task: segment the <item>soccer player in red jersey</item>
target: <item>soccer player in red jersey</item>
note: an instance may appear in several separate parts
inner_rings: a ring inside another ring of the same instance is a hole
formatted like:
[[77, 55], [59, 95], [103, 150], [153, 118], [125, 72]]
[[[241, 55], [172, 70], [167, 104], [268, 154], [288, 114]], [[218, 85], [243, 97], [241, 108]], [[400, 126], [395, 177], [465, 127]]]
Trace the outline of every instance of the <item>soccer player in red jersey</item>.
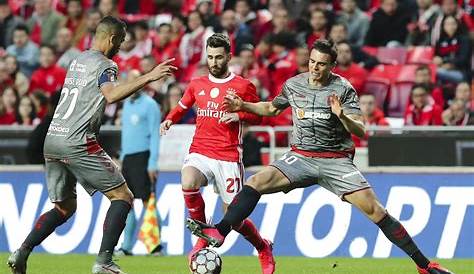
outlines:
[[[242, 123], [258, 124], [262, 119], [257, 115], [244, 112], [228, 113], [221, 108], [225, 96], [230, 93], [234, 94], [253, 102], [259, 101], [255, 86], [248, 80], [229, 72], [228, 65], [231, 58], [229, 38], [222, 34], [213, 34], [207, 41], [206, 49], [209, 75], [196, 78], [191, 81], [177, 107], [172, 110], [161, 125], [160, 131], [162, 135], [175, 123], [195, 104], [197, 105], [196, 131], [190, 148], [189, 155], [185, 158], [182, 170], [182, 185], [185, 203], [191, 218], [206, 223], [205, 210], [205, 204], [200, 192], [201, 187], [213, 182], [216, 191], [223, 201], [225, 210], [234, 197], [242, 188], [244, 177], [244, 170], [242, 162]], [[257, 250], [263, 274], [274, 273], [275, 264], [272, 253], [272, 242], [262, 238], [251, 220], [247, 218], [232, 228], [243, 235]], [[200, 238], [189, 254], [189, 260], [194, 253], [207, 246], [208, 242]]]

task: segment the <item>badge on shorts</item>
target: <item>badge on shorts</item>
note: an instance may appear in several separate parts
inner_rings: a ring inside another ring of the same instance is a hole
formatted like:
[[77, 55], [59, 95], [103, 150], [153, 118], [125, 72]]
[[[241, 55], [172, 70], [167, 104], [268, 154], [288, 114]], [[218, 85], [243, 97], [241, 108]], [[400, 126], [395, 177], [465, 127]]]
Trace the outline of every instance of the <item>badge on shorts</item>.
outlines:
[[304, 119], [305, 117], [305, 111], [303, 109], [297, 108], [296, 110], [296, 114], [298, 119]]

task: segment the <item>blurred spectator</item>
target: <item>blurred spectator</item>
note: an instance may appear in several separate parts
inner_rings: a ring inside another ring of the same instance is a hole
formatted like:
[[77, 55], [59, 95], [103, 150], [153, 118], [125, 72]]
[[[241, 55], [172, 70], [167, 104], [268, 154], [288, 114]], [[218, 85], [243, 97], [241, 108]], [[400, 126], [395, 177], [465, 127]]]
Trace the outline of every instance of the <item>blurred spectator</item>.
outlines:
[[306, 45], [305, 44], [300, 46], [299, 45], [296, 49], [295, 54], [295, 60], [297, 68], [296, 69], [293, 75], [296, 75], [302, 73], [308, 72], [309, 70], [308, 63], [309, 65], [309, 55], [310, 51]]
[[76, 46], [79, 50], [83, 51], [88, 49], [91, 47], [95, 31], [102, 17], [102, 15], [99, 10], [95, 9], [91, 9], [87, 11], [86, 18], [86, 31], [82, 37], [80, 37], [79, 41]]
[[[50, 101], [48, 97], [46, 95], [44, 91], [40, 90], [36, 90], [31, 94], [31, 98], [35, 107], [36, 113], [36, 117], [42, 120], [43, 120], [48, 113], [49, 101]], [[58, 91], [57, 90], [56, 92], [52, 94], [58, 93]]]
[[346, 78], [352, 85], [358, 94], [364, 93], [364, 86], [368, 76], [368, 72], [364, 68], [353, 62], [352, 53], [350, 46], [347, 42], [342, 42], [337, 44], [337, 49], [338, 53], [337, 58], [337, 64], [333, 71], [333, 72], [342, 76]]
[[442, 112], [442, 108], [435, 104], [430, 103], [429, 98], [429, 89], [424, 85], [417, 84], [413, 86], [411, 93], [412, 102], [406, 110], [404, 118], [405, 125], [415, 126], [439, 125], [443, 124], [441, 116]]
[[444, 17], [442, 25], [443, 27], [440, 38], [436, 44], [435, 51], [435, 57], [432, 61], [438, 66], [437, 73], [437, 77], [442, 81], [458, 83], [469, 78], [471, 66], [470, 61], [472, 52], [472, 45], [467, 36], [462, 34], [458, 20], [453, 15], [449, 15]]
[[13, 15], [7, 0], [0, 0], [0, 48], [6, 49], [10, 45], [13, 43], [13, 33], [16, 26], [22, 23], [22, 19], [14, 15]]
[[8, 46], [6, 52], [10, 55], [15, 56], [19, 64], [20, 70], [22, 72], [28, 77], [30, 77], [35, 69], [38, 67], [38, 63], [39, 51], [38, 47], [30, 40], [28, 28], [24, 25], [17, 25], [13, 33], [13, 38], [14, 44]]
[[[385, 119], [383, 111], [377, 107], [375, 98], [374, 94], [366, 93], [359, 96], [360, 108], [362, 115], [363, 121], [365, 126], [375, 125], [380, 126], [389, 126], [389, 122]], [[368, 138], [369, 134], [367, 131], [365, 138], [361, 139], [354, 135], [352, 135], [354, 142], [357, 147], [366, 147], [368, 144]]]
[[0, 59], [0, 95], [6, 87], [15, 85], [14, 84], [14, 82], [10, 75], [8, 68], [7, 70], [7, 65], [5, 61], [2, 59]]
[[[164, 99], [162, 109], [162, 117], [166, 117], [170, 110], [175, 108], [180, 100], [184, 93], [183, 89], [178, 85], [180, 84], [173, 84], [168, 87], [168, 90]], [[196, 116], [196, 111], [192, 107], [184, 116], [181, 120], [176, 123], [178, 124], [195, 124]]]
[[212, 34], [212, 29], [204, 27], [200, 13], [196, 11], [194, 11], [189, 14], [188, 18], [187, 27], [188, 27], [187, 32], [182, 38], [179, 49], [181, 60], [181, 67], [183, 68], [182, 77], [184, 78], [183, 82], [189, 81], [191, 76], [200, 64], [204, 64], [206, 59], [205, 44], [206, 39]]
[[[250, 2], [252, 0], [237, 0], [234, 5], [234, 9], [236, 13], [236, 18], [239, 23], [239, 24], [243, 24], [250, 28], [253, 34], [256, 34], [259, 30], [260, 27], [263, 22], [261, 22], [263, 16], [260, 15], [261, 11], [253, 11]], [[227, 0], [226, 3], [228, 2]]]
[[150, 54], [152, 50], [153, 45], [153, 41], [152, 40], [149, 36], [149, 27], [146, 21], [137, 21], [133, 27], [133, 31], [135, 35], [136, 42], [135, 46], [132, 50], [133, 54], [141, 58], [142, 57]]
[[[371, 69], [380, 63], [379, 62], [376, 57], [373, 56], [366, 53], [360, 46], [356, 45], [350, 44], [352, 54], [354, 62], [358, 64], [358, 65], [367, 69]], [[342, 23], [336, 23], [332, 25], [329, 34], [329, 38], [333, 43], [337, 44], [341, 42], [345, 42], [348, 41], [348, 30], [346, 25]]]
[[337, 21], [346, 25], [348, 30], [348, 40], [351, 44], [359, 46], [363, 45], [366, 34], [369, 28], [370, 21], [368, 16], [362, 11], [358, 8], [355, 0], [341, 0], [341, 10], [338, 14]]
[[[163, 61], [173, 57], [179, 57], [179, 51], [178, 47], [179, 45], [175, 39], [173, 42], [172, 32], [172, 28], [170, 24], [166, 23], [163, 23], [158, 26], [157, 35], [154, 42], [154, 46], [151, 53], [155, 58], [157, 63], [161, 63]], [[175, 62], [174, 64], [179, 66], [180, 64]]]
[[[197, 11], [198, 7], [199, 4], [204, 1], [204, 2], [209, 0], [184, 0], [177, 2], [181, 4], [181, 13], [185, 16], [189, 16], [191, 12], [196, 11]], [[224, 1], [218, 0], [212, 0], [213, 2], [213, 6], [214, 10], [212, 11], [216, 14], [219, 14], [222, 10], [222, 5]]]
[[51, 0], [34, 0], [35, 4], [35, 11], [32, 17], [27, 20], [27, 25], [31, 33], [31, 40], [37, 44], [51, 43], [55, 39], [57, 30], [65, 24], [65, 17], [53, 10]]
[[236, 56], [240, 51], [243, 44], [250, 44], [254, 41], [250, 29], [245, 25], [241, 25], [239, 28], [235, 13], [233, 10], [226, 10], [221, 14], [220, 19], [220, 27], [214, 29], [216, 32], [220, 32], [226, 34], [230, 38], [231, 46], [231, 53]]
[[474, 119], [466, 106], [465, 102], [460, 99], [455, 99], [451, 101], [449, 108], [443, 111], [442, 115], [443, 123], [450, 126], [458, 126], [473, 125]]
[[120, 17], [119, 16], [117, 4], [118, 0], [99, 0], [98, 9], [103, 16], [103, 17], [108, 16]]
[[272, 57], [269, 61], [268, 68], [268, 78], [271, 79], [270, 86], [270, 100], [280, 93], [281, 88], [286, 80], [290, 78], [293, 74], [296, 69], [295, 54], [293, 50], [295, 48], [296, 44], [295, 38], [293, 33], [286, 32], [283, 32], [273, 35], [272, 42]]
[[312, 11], [310, 15], [310, 27], [309, 31], [302, 33], [298, 35], [298, 39], [300, 43], [307, 43], [308, 48], [312, 48], [314, 42], [319, 39], [324, 39], [327, 37], [330, 27], [328, 23], [328, 18], [325, 11], [320, 9], [315, 9], [317, 10]]
[[118, 5], [117, 5], [119, 13], [122, 14], [127, 14], [150, 15], [154, 15], [158, 13], [157, 6], [157, 5], [162, 4], [160, 3], [164, 1], [148, 0], [142, 0], [138, 1], [134, 0], [118, 0]]
[[71, 31], [72, 37], [72, 44], [75, 45], [79, 42], [80, 38], [84, 36], [87, 30], [86, 21], [83, 8], [80, 0], [67, 0], [67, 16], [65, 26], [67, 28]]
[[55, 110], [60, 98], [60, 92], [55, 92], [49, 99], [46, 116], [31, 133], [28, 140], [28, 144], [26, 149], [29, 163], [32, 164], [44, 164], [43, 148], [46, 135]]
[[17, 91], [18, 91], [20, 96], [21, 96], [25, 95], [28, 91], [30, 83], [28, 78], [19, 70], [19, 66], [17, 61], [15, 57], [11, 55], [6, 55], [5, 60], [6, 69], [13, 83], [13, 85]]
[[[168, 89], [168, 86], [177, 80], [173, 77], [167, 77], [165, 81], [161, 80], [152, 82], [145, 87], [144, 88], [148, 95], [152, 96], [161, 106], [162, 104], [163, 98], [166, 93]], [[157, 64], [156, 59], [152, 56], [149, 55], [144, 57], [140, 61], [140, 71], [145, 74], [151, 71]]]
[[196, 9], [200, 14], [202, 18], [203, 22], [204, 27], [210, 27], [215, 28], [219, 27], [219, 18], [215, 13], [214, 2], [211, 0], [198, 0], [197, 2]]
[[[416, 68], [415, 72], [414, 83], [417, 84], [422, 84], [429, 88], [431, 97], [429, 102], [434, 103], [444, 108], [445, 103], [445, 99], [443, 94], [443, 90], [432, 81], [432, 71], [429, 65], [421, 65]], [[411, 97], [407, 103], [407, 104], [411, 104]]]
[[398, 3], [398, 0], [382, 0], [380, 8], [374, 13], [365, 40], [365, 44], [369, 46], [381, 47], [393, 44], [398, 45], [404, 45], [407, 35], [407, 26], [410, 20], [410, 15], [401, 9]]
[[57, 32], [56, 41], [56, 48], [58, 60], [57, 65], [67, 70], [71, 61], [77, 57], [80, 53], [79, 49], [73, 46], [73, 38], [71, 30], [67, 28], [62, 28]]
[[471, 88], [468, 82], [461, 82], [457, 84], [455, 92], [455, 99], [464, 101], [465, 104], [469, 111], [474, 111], [474, 98], [472, 98], [472, 95]]
[[230, 66], [231, 71], [238, 75], [242, 76], [244, 78], [249, 79], [254, 78], [258, 78], [262, 76], [254, 54], [254, 47], [250, 44], [244, 44], [242, 47], [238, 56], [238, 63]]
[[19, 97], [18, 93], [13, 87], [9, 86], [3, 90], [1, 101], [2, 99], [2, 107], [0, 113], [0, 125], [9, 125], [13, 124], [17, 121], [16, 118], [16, 109], [19, 101]]
[[40, 118], [39, 120], [36, 116], [36, 112], [35, 107], [30, 97], [26, 96], [22, 96], [24, 97], [21, 97], [18, 105], [16, 111], [16, 124], [21, 125], [27, 126], [32, 125], [36, 125], [40, 123]]
[[47, 95], [49, 96], [61, 88], [64, 82], [66, 74], [66, 70], [60, 67], [56, 63], [56, 56], [54, 47], [47, 45], [42, 45], [40, 49], [40, 67], [35, 71], [31, 77], [30, 87], [29, 88], [30, 92], [40, 89], [46, 92]]
[[124, 40], [120, 46], [120, 51], [111, 59], [117, 63], [120, 73], [122, 76], [129, 71], [133, 69], [139, 70], [140, 57], [135, 54], [132, 50], [136, 46], [136, 41], [134, 32], [127, 30]]
[[414, 15], [411, 21], [408, 25], [408, 31], [409, 31], [406, 43], [408, 45], [412, 45], [417, 46], [421, 45], [426, 46], [431, 45], [431, 32], [437, 18], [441, 12], [439, 7], [436, 3], [435, 5], [432, 0], [417, 0], [418, 10]]
[[263, 145], [255, 136], [252, 132], [249, 132], [247, 124], [242, 127], [243, 145], [243, 161], [244, 167], [255, 166], [262, 165], [261, 153], [261, 149]]
[[171, 26], [171, 33], [172, 38], [171, 40], [179, 45], [181, 41], [182, 38], [186, 32], [185, 18], [179, 15], [174, 15], [176, 16], [173, 16], [170, 24]]
[[458, 6], [458, 0], [442, 0], [441, 8], [443, 12], [437, 18], [433, 27], [431, 37], [431, 45], [435, 46], [441, 36], [442, 31], [443, 27], [443, 22], [446, 16], [453, 15], [460, 23], [460, 27], [461, 32], [465, 32], [469, 31], [471, 35], [471, 39], [474, 35], [474, 17], [466, 12]]
[[[283, 6], [280, 8], [275, 8], [270, 5], [274, 2], [275, 6], [279, 6], [284, 4], [279, 0], [270, 0], [269, 4], [269, 9], [272, 15], [272, 20], [265, 23], [261, 26], [257, 33], [254, 33], [255, 37], [254, 38], [256, 42], [260, 41], [264, 36], [270, 33], [276, 34], [283, 32], [287, 32], [291, 30], [290, 24], [290, 20], [288, 10]], [[278, 3], [281, 2], [281, 4]]]

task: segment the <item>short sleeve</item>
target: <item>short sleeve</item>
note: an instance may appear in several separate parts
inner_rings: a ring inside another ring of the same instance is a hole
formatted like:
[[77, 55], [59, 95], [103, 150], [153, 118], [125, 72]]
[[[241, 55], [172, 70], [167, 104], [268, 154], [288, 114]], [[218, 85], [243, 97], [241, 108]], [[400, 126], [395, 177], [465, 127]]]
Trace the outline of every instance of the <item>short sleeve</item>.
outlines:
[[289, 90], [286, 82], [283, 86], [281, 91], [280, 94], [273, 99], [272, 104], [275, 108], [280, 109], [284, 109], [290, 106], [289, 100], [288, 98]]
[[352, 86], [349, 86], [343, 97], [341, 100], [342, 107], [344, 111], [345, 114], [355, 114], [360, 115], [362, 114], [359, 105], [359, 100], [356, 92]]
[[98, 81], [98, 85], [100, 88], [103, 84], [108, 83], [115, 83], [117, 80], [117, 76], [118, 72], [116, 68], [111, 67], [104, 70], [99, 77]]

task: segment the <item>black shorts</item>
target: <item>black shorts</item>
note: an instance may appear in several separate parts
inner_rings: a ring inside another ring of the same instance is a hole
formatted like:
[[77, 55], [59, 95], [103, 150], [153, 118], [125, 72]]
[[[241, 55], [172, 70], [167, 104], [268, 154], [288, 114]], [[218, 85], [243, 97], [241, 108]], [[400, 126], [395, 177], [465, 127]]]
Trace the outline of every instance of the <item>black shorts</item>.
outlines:
[[145, 151], [132, 154], [126, 155], [123, 160], [122, 168], [122, 172], [125, 179], [129, 188], [133, 194], [135, 198], [145, 200], [149, 198], [151, 191], [151, 184], [147, 168], [148, 167], [149, 151]]

